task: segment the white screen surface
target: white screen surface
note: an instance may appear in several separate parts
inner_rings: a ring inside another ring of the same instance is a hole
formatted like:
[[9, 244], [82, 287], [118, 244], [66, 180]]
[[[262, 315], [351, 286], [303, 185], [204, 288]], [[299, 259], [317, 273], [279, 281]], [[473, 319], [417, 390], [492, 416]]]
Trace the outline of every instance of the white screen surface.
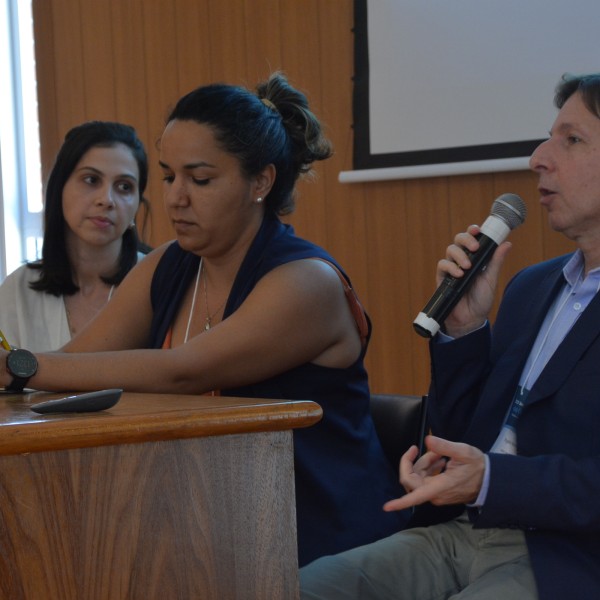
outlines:
[[[368, 51], [368, 61], [362, 61], [368, 68], [368, 111], [355, 112], [355, 131], [367, 123], [368, 133], [361, 138], [368, 149], [355, 149], [355, 158], [363, 156], [355, 168], [403, 167], [437, 169], [446, 172], [449, 165], [460, 162], [460, 172], [469, 172], [469, 164], [478, 162], [479, 148], [488, 147], [480, 156], [492, 171], [493, 146], [545, 139], [556, 115], [552, 100], [554, 89], [562, 73], [600, 72], [600, 0], [373, 0], [356, 0], [366, 4], [367, 45], [355, 51]], [[498, 158], [505, 161], [521, 157], [524, 167], [529, 150], [521, 146], [511, 156], [505, 146]], [[469, 160], [463, 161], [464, 154], [453, 153], [453, 149], [468, 149]], [[480, 170], [476, 163], [472, 171]]]

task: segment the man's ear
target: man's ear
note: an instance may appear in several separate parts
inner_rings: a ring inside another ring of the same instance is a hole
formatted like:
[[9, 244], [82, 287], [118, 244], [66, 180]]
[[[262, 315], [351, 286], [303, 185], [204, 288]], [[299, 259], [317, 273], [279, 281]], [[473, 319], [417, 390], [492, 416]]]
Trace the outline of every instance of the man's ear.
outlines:
[[275, 181], [276, 171], [274, 164], [268, 164], [255, 178], [255, 195], [264, 199], [270, 191]]

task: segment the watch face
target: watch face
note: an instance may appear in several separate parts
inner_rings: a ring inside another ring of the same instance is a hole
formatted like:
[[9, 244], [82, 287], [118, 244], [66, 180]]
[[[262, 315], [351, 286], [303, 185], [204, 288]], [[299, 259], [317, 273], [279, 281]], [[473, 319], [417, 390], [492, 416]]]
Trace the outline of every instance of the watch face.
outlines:
[[37, 360], [33, 354], [26, 350], [18, 349], [10, 352], [7, 357], [7, 365], [10, 372], [13, 376], [23, 378], [28, 378], [34, 375], [37, 369]]

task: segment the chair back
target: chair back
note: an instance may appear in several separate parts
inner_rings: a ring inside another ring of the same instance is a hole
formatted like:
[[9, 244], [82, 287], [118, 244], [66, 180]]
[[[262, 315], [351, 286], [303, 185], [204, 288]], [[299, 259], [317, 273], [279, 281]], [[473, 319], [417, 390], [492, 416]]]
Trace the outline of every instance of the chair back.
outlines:
[[423, 446], [423, 441], [426, 429], [427, 405], [427, 396], [387, 394], [371, 394], [371, 413], [379, 439], [385, 454], [394, 467], [398, 469], [400, 457], [408, 450], [411, 445], [417, 445], [422, 452]]

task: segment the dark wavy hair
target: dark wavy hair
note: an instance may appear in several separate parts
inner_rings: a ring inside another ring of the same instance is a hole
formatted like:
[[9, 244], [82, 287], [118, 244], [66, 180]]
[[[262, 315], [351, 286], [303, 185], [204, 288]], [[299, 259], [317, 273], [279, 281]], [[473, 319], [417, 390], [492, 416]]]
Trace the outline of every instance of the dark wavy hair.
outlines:
[[579, 75], [573, 75], [568, 73], [563, 75], [555, 91], [554, 104], [559, 110], [574, 93], [579, 92], [586, 107], [591, 113], [600, 119], [600, 73], [595, 73]]
[[167, 118], [167, 124], [173, 120], [190, 121], [210, 126], [218, 142], [224, 150], [237, 158], [244, 174], [250, 177], [260, 173], [268, 164], [274, 164], [276, 171], [275, 183], [265, 200], [266, 209], [278, 215], [290, 214], [294, 209], [294, 188], [299, 175], [310, 172], [313, 161], [329, 158], [333, 154], [331, 145], [324, 135], [320, 123], [310, 110], [306, 96], [291, 86], [283, 74], [276, 72], [266, 81], [257, 85], [255, 94], [242, 87], [222, 84], [216, 84], [199, 87], [181, 98]]
[[[57, 296], [75, 294], [79, 288], [74, 282], [64, 234], [65, 226], [62, 198], [64, 187], [83, 155], [93, 147], [112, 147], [119, 143], [128, 147], [136, 161], [139, 173], [139, 205], [145, 207], [144, 221], [148, 214], [148, 203], [143, 195], [148, 181], [148, 163], [146, 151], [134, 128], [121, 123], [101, 121], [89, 121], [69, 130], [59, 151], [47, 182], [44, 209], [44, 234], [41, 259], [27, 265], [40, 271], [40, 278], [29, 285], [32, 289], [49, 293]], [[118, 267], [115, 273], [101, 279], [109, 285], [118, 285], [136, 263], [138, 250], [146, 253], [150, 248], [139, 241], [136, 227], [126, 229], [123, 235]]]

